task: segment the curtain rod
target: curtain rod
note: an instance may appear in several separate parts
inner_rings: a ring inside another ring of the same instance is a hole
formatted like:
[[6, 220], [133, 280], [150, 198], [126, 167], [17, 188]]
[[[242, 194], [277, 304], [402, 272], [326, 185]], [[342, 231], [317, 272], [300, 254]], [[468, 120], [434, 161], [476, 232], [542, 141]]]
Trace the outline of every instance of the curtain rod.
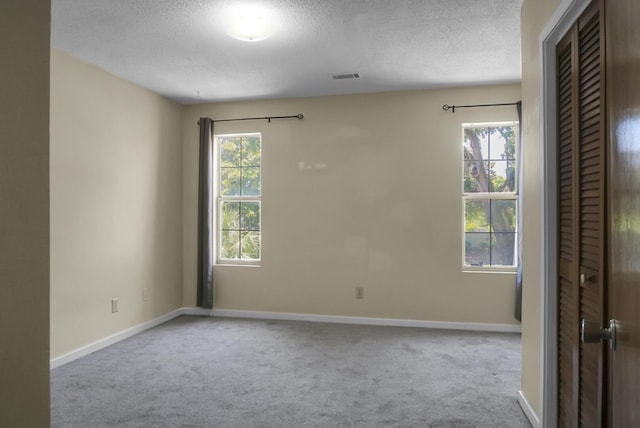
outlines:
[[521, 104], [521, 101], [517, 101], [519, 102], [505, 103], [486, 104], [466, 105], [460, 105], [460, 106], [444, 104], [441, 108], [445, 111], [447, 111], [451, 109], [452, 113], [455, 113], [455, 109], [458, 108], [468, 108], [483, 107], [506, 106], [516, 105]]
[[[212, 122], [216, 123], [217, 122], [241, 121], [252, 120], [266, 120], [270, 123], [272, 119], [283, 119], [296, 118], [300, 120], [304, 118], [303, 114], [297, 114], [299, 115], [279, 116], [254, 117], [244, 118], [223, 119], [213, 120], [212, 118]], [[199, 126], [200, 121], [196, 122]]]

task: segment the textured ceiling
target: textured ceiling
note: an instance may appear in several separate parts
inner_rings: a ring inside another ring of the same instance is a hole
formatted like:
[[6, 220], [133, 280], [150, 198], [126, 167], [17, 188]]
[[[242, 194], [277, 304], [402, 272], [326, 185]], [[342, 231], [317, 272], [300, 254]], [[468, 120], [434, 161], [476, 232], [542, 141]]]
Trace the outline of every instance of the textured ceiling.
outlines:
[[[52, 45], [121, 77], [182, 103], [357, 93], [513, 82], [520, 81], [520, 9], [522, 0], [271, 0], [242, 2], [234, 0], [52, 0]], [[234, 8], [249, 3], [262, 7], [263, 15], [271, 17], [277, 30], [274, 36], [261, 42], [245, 42], [230, 38], [224, 30]], [[329, 74], [360, 73], [360, 79], [334, 81]]]

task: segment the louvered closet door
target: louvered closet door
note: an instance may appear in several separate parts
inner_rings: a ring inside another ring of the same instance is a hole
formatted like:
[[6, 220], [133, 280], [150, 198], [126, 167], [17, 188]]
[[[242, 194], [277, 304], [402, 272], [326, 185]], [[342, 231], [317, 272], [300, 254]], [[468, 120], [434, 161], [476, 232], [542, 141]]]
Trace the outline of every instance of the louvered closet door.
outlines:
[[559, 427], [577, 427], [577, 400], [578, 394], [577, 383], [573, 382], [578, 379], [578, 358], [579, 323], [577, 286], [578, 264], [576, 258], [577, 246], [577, 232], [576, 189], [574, 173], [575, 113], [574, 102], [573, 49], [575, 32], [570, 31], [557, 46], [558, 82], [558, 150], [558, 164], [559, 168], [558, 181], [559, 210], [558, 215], [559, 232], [558, 237], [559, 250], [558, 275], [558, 405]]
[[580, 343], [580, 323], [582, 319], [603, 324], [604, 233], [605, 227], [605, 161], [604, 104], [603, 30], [601, 22], [601, 2], [595, 0], [557, 47], [558, 79], [559, 169], [558, 197], [559, 210], [558, 311], [558, 361], [559, 377], [558, 382], [559, 426], [572, 427], [600, 427], [603, 421], [604, 349], [602, 343]]
[[[603, 7], [601, 1], [596, 1], [579, 20], [578, 36], [579, 42], [579, 100], [579, 148], [580, 274], [580, 318], [589, 321], [595, 321], [602, 327], [604, 323], [605, 235], [605, 176], [606, 141], [604, 111], [605, 100], [604, 61], [604, 19], [601, 19]], [[580, 427], [601, 427], [603, 422], [603, 394], [606, 390], [604, 386], [604, 359], [606, 344], [600, 342], [580, 344]]]

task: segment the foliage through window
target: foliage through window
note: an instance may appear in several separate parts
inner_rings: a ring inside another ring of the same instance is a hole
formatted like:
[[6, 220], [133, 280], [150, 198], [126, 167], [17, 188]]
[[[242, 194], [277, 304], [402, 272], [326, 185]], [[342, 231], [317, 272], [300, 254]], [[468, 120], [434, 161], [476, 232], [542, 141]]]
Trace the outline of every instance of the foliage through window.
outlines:
[[515, 267], [517, 260], [517, 200], [516, 141], [518, 134], [518, 124], [515, 122], [490, 124], [463, 124], [463, 145], [464, 151], [463, 172], [464, 236], [464, 268], [493, 268], [502, 269]]
[[261, 256], [261, 134], [235, 134], [233, 135], [220, 135], [216, 137], [216, 146], [218, 150], [218, 192], [217, 196], [218, 212], [218, 262], [255, 262], [260, 260]]

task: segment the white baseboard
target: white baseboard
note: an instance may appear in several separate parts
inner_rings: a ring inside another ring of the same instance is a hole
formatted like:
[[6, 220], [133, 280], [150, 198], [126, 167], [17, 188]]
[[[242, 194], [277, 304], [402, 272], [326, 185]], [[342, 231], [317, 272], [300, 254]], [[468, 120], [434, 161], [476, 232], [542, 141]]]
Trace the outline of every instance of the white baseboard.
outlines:
[[197, 307], [184, 307], [178, 310], [181, 312], [181, 315], [202, 316], [214, 316], [214, 310], [212, 309], [208, 309]]
[[543, 428], [539, 418], [536, 413], [533, 409], [521, 390], [518, 393], [518, 402], [523, 411], [534, 428]]
[[288, 313], [237, 310], [217, 309], [206, 309], [195, 307], [187, 307], [178, 309], [156, 318], [94, 342], [63, 355], [50, 360], [50, 368], [53, 369], [111, 345], [182, 315], [262, 319], [302, 321], [349, 324], [387, 326], [410, 327], [459, 330], [520, 333], [520, 326], [504, 324], [472, 323], [413, 320], [340, 316]]
[[60, 356], [50, 360], [50, 370], [58, 367], [111, 345], [121, 341], [137, 334], [161, 324], [183, 314], [183, 309], [178, 309], [163, 315], [120, 332], [99, 340]]
[[265, 319], [322, 322], [331, 323], [369, 325], [411, 327], [441, 329], [498, 332], [520, 333], [521, 329], [519, 325], [500, 324], [478, 323], [451, 322], [416, 320], [359, 317], [288, 313], [237, 310], [217, 309], [212, 309], [212, 315], [216, 317], [250, 318]]

